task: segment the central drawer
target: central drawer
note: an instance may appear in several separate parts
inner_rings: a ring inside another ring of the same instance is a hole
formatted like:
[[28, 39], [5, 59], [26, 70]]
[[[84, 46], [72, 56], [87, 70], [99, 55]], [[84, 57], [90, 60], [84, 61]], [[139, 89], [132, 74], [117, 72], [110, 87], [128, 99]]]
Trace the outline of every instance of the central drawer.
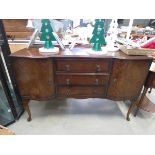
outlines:
[[57, 59], [56, 62], [56, 71], [71, 72], [85, 72], [85, 73], [91, 72], [95, 73], [93, 72], [110, 72], [110, 65], [111, 59], [108, 58], [104, 59], [80, 59], [76, 58], [78, 59]]
[[57, 81], [57, 85], [67, 85], [65, 86], [74, 85], [89, 85], [94, 86], [103, 85], [107, 85], [109, 80], [109, 75], [57, 75], [56, 77]]
[[97, 87], [87, 87], [89, 86], [81, 87], [67, 87], [63, 86], [65, 87], [61, 86], [61, 87], [59, 86], [57, 90], [58, 97], [59, 96], [66, 96], [68, 97], [81, 96], [91, 97], [100, 96], [104, 97], [106, 93], [106, 87], [101, 87], [103, 86]]

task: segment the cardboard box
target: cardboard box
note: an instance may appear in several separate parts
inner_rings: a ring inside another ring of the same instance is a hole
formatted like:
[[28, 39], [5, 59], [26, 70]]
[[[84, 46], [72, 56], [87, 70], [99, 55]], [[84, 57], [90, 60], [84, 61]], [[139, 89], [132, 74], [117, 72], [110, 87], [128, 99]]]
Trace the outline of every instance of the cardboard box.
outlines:
[[0, 125], [0, 135], [15, 135], [15, 133], [10, 130], [9, 129], [5, 127]]

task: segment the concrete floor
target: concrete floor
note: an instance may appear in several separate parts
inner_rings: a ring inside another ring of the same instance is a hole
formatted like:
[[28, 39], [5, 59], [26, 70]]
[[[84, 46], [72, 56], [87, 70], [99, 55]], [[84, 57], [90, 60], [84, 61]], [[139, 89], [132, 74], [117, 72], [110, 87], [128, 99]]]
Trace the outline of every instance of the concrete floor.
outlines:
[[[116, 102], [108, 100], [102, 99], [68, 99], [62, 100], [55, 100], [43, 102], [33, 101], [30, 102], [30, 106], [32, 114], [32, 122], [26, 122], [27, 115], [25, 112], [22, 117], [15, 123], [8, 127], [18, 135], [34, 135], [59, 134], [57, 135], [64, 134], [70, 134], [75, 135], [79, 134], [92, 135], [96, 135], [100, 134], [105, 135], [111, 134], [121, 135], [128, 134], [126, 135], [141, 134], [155, 134], [155, 115], [141, 110], [136, 117], [131, 116], [131, 121], [127, 122], [125, 118], [128, 109], [128, 105], [121, 102]], [[149, 100], [155, 101], [155, 90], [153, 90], [150, 96], [148, 93], [147, 96], [151, 99]]]

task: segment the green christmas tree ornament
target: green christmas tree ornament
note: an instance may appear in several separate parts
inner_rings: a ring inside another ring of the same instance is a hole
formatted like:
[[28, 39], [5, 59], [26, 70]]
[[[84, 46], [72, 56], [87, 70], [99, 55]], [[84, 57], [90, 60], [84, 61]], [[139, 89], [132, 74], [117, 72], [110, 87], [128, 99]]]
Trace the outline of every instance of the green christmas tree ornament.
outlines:
[[93, 50], [98, 51], [102, 51], [101, 46], [99, 43], [95, 43], [93, 46]]
[[44, 46], [45, 48], [49, 49], [50, 48], [54, 48], [53, 44], [52, 44], [50, 36], [46, 36], [46, 40]]
[[53, 30], [49, 19], [45, 19], [41, 20], [42, 24], [41, 31], [41, 35], [40, 39], [41, 41], [45, 41], [44, 47], [47, 48], [54, 48], [53, 43], [52, 45], [52, 41], [55, 41], [56, 40], [52, 32], [53, 32]]
[[106, 42], [104, 36], [104, 20], [102, 19], [96, 19], [95, 22], [94, 29], [92, 34], [93, 34], [92, 38], [90, 39], [90, 43], [92, 43], [93, 47], [92, 49], [95, 51], [102, 51], [101, 46], [102, 44], [106, 44]]
[[56, 40], [53, 34], [53, 29], [51, 25], [51, 23], [49, 19], [45, 19], [41, 20], [42, 25], [41, 30], [41, 35], [40, 39], [41, 41], [45, 41], [44, 46], [45, 47], [39, 48], [40, 53], [41, 52], [56, 53], [60, 50], [59, 49], [58, 47], [54, 47], [54, 44], [53, 46], [52, 41], [56, 41]]

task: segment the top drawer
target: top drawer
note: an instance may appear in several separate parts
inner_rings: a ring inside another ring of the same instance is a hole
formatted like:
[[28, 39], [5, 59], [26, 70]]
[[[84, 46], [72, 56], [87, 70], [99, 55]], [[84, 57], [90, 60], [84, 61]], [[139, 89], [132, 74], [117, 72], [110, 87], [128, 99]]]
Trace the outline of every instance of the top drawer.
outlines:
[[108, 58], [104, 59], [79, 59], [75, 58], [77, 59], [57, 59], [56, 62], [56, 71], [71, 72], [86, 72], [84, 73], [88, 72], [93, 73], [99, 72], [98, 73], [104, 72], [108, 73], [110, 70], [110, 65], [112, 61], [112, 59], [106, 59]]

